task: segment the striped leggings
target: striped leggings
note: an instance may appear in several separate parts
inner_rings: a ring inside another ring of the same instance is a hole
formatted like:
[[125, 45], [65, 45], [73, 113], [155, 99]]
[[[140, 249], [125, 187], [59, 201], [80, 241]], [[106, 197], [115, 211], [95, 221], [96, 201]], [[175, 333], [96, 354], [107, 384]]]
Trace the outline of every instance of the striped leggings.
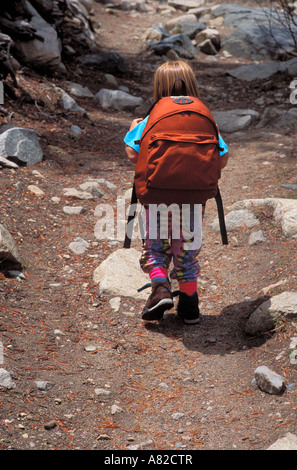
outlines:
[[205, 208], [200, 204], [182, 205], [172, 205], [168, 207], [164, 205], [155, 205], [145, 206], [145, 240], [140, 261], [140, 265], [143, 271], [148, 273], [155, 268], [164, 268], [169, 271], [171, 261], [173, 264], [173, 268], [170, 274], [170, 279], [176, 279], [179, 283], [196, 281], [199, 275], [200, 270], [198, 260], [198, 255], [201, 250], [202, 238], [202, 216]]

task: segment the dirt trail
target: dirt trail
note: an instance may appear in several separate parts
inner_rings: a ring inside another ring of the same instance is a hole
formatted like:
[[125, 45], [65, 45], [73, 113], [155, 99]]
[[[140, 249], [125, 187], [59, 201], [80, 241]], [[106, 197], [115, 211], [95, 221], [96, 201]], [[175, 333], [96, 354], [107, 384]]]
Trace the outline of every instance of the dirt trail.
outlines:
[[[204, 243], [200, 261], [202, 275], [199, 284], [202, 318], [200, 326], [189, 327], [182, 324], [171, 310], [161, 323], [146, 323], [139, 320], [142, 303], [129, 298], [122, 298], [119, 311], [113, 311], [107, 298], [99, 297], [93, 278], [93, 270], [119, 246], [94, 238], [94, 210], [99, 201], [74, 201], [63, 197], [63, 187], [75, 187], [91, 178], [103, 178], [115, 184], [116, 189], [103, 188], [106, 195], [103, 202], [112, 203], [131, 186], [133, 168], [126, 159], [122, 141], [133, 115], [122, 112], [105, 112], [91, 100], [77, 100], [88, 111], [89, 119], [63, 111], [51, 94], [45, 97], [43, 77], [25, 72], [22, 77], [24, 87], [34, 96], [42, 96], [46, 104], [43, 110], [33, 105], [10, 103], [8, 107], [13, 114], [10, 124], [33, 128], [38, 131], [45, 156], [44, 161], [35, 167], [23, 167], [16, 170], [2, 169], [0, 175], [1, 219], [17, 242], [25, 264], [25, 282], [0, 275], [0, 339], [4, 348], [4, 369], [11, 372], [15, 387], [10, 390], [0, 389], [0, 449], [65, 450], [69, 449], [96, 450], [142, 449], [151, 450], [250, 450], [264, 449], [288, 432], [296, 433], [296, 389], [279, 396], [267, 395], [251, 384], [257, 365], [265, 365], [284, 376], [289, 385], [297, 382], [296, 369], [290, 365], [287, 353], [291, 336], [296, 335], [296, 323], [281, 324], [270, 334], [250, 338], [244, 334], [244, 325], [249, 315], [263, 299], [260, 289], [284, 279], [283, 291], [296, 288], [296, 242], [286, 239], [270, 215], [260, 209], [261, 226], [266, 238], [266, 243], [250, 247], [248, 241], [251, 230], [246, 228], [229, 233], [230, 244], [224, 247], [210, 225], [217, 213], [212, 200], [207, 206], [204, 231]], [[289, 182], [296, 166], [293, 150], [295, 143], [292, 135], [268, 129], [260, 130], [251, 127], [243, 133], [223, 136], [230, 147], [230, 161], [223, 174], [221, 185], [225, 208], [239, 200], [256, 197], [293, 197], [280, 185]], [[96, 2], [95, 12], [102, 26], [99, 39], [105, 48], [121, 52], [128, 64], [128, 73], [117, 81], [139, 95], [150, 96], [152, 74], [160, 59], [144, 50], [140, 35], [156, 19], [149, 14], [136, 16], [122, 10], [112, 15]], [[253, 108], [256, 99], [264, 93], [261, 81], [253, 87], [235, 83], [230, 87], [225, 71], [236, 63], [231, 59], [211, 60], [203, 55], [192, 63], [206, 101], [212, 109]], [[104, 85], [104, 74], [73, 66], [72, 78], [96, 92]], [[90, 246], [86, 254], [76, 257], [67, 246], [78, 236], [88, 241]], [[67, 216], [62, 209], [65, 204], [83, 205], [86, 211], [80, 216]], [[286, 97], [287, 83], [276, 81], [272, 90], [265, 92], [268, 97], [280, 89]], [[28, 191], [28, 184], [36, 184], [46, 193], [41, 198]], [[48, 381], [52, 386], [45, 391], [37, 389], [36, 380]], [[78, 124], [84, 132], [78, 138], [70, 130], [71, 124]], [[63, 85], [65, 81], [55, 78], [54, 83]], [[275, 289], [269, 294], [281, 292]]]

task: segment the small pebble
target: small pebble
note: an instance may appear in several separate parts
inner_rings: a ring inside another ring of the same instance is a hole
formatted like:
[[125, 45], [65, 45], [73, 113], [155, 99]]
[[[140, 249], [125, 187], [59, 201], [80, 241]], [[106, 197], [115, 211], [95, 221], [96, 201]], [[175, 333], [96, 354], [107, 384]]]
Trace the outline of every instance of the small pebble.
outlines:
[[97, 440], [109, 440], [111, 439], [110, 436], [109, 436], [106, 434], [100, 434], [97, 438]]
[[50, 421], [44, 425], [44, 427], [46, 430], [50, 430], [55, 428], [57, 425], [57, 423], [56, 422], [52, 420], [53, 421]]
[[84, 348], [86, 352], [93, 352], [97, 350], [97, 347], [94, 345], [89, 345]]

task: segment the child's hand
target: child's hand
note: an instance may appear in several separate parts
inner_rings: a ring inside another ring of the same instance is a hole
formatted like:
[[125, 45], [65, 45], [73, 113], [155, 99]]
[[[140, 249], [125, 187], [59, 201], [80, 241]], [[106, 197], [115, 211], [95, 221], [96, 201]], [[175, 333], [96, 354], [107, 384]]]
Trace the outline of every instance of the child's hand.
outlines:
[[130, 126], [129, 132], [130, 131], [138, 124], [142, 121], [143, 121], [143, 118], [137, 118], [133, 120]]

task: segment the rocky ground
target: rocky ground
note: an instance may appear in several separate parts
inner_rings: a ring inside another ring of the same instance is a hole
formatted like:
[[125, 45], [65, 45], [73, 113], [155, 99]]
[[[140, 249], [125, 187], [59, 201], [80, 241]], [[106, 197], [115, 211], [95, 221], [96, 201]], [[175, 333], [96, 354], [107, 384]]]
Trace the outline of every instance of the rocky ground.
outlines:
[[[109, 297], [98, 296], [98, 288], [93, 279], [93, 272], [106, 257], [121, 246], [94, 237], [95, 209], [100, 202], [116, 205], [116, 198], [132, 186], [133, 168], [128, 162], [124, 150], [123, 139], [134, 113], [103, 110], [93, 99], [77, 100], [87, 111], [88, 117], [64, 111], [54, 95], [44, 87], [49, 81], [63, 87], [65, 78], [45, 78], [24, 69], [20, 76], [21, 85], [37, 100], [41, 97], [45, 105], [9, 102], [5, 104], [11, 115], [3, 122], [37, 130], [44, 153], [43, 162], [33, 167], [3, 168], [0, 174], [1, 200], [1, 221], [13, 235], [23, 259], [25, 280], [0, 274], [0, 339], [3, 346], [3, 368], [10, 372], [14, 386], [0, 389], [0, 448], [26, 450], [122, 450], [135, 449], [158, 450], [263, 450], [288, 433], [296, 434], [297, 381], [296, 368], [289, 361], [290, 340], [297, 335], [296, 323], [280, 321], [273, 332], [251, 337], [244, 333], [245, 323], [254, 309], [270, 295], [296, 289], [296, 240], [284, 236], [280, 227], [265, 209], [257, 209], [266, 241], [251, 247], [248, 242], [251, 229], [246, 227], [229, 232], [229, 246], [222, 246], [219, 235], [210, 229], [217, 212], [213, 200], [207, 204], [199, 286], [202, 318], [200, 326], [183, 326], [172, 309], [161, 323], [143, 323], [139, 317], [144, 302], [122, 296], [119, 309], [112, 308]], [[225, 208], [242, 199], [272, 197], [293, 198], [296, 193], [280, 186], [296, 180], [295, 136], [290, 132], [271, 128], [257, 129], [253, 124], [244, 133], [223, 135], [230, 148], [230, 161], [222, 176], [221, 187]], [[150, 97], [153, 72], [162, 59], [146, 51], [141, 36], [148, 26], [157, 23], [154, 15], [119, 10], [111, 12], [96, 2], [95, 15], [100, 23], [99, 42], [105, 49], [120, 52], [128, 63], [128, 72], [116, 80], [138, 96]], [[192, 61], [204, 100], [213, 109], [252, 108], [263, 113], [255, 101], [262, 97], [273, 101], [278, 92], [289, 108], [289, 79], [276, 79], [268, 85], [264, 80], [252, 84], [229, 80], [226, 69], [248, 62], [220, 54], [215, 59], [202, 54]], [[255, 368], [264, 364], [285, 378], [287, 388], [282, 395], [266, 394], [252, 384]], [[99, 199], [78, 201], [63, 195], [64, 188], [78, 186], [91, 178], [103, 178], [102, 188], [105, 195]], [[104, 73], [68, 63], [69, 79], [81, 83], [95, 93], [104, 85]], [[91, 244], [83, 255], [75, 255], [68, 246], [78, 236]], [[85, 210], [81, 215], [67, 215], [62, 208], [66, 206], [82, 205]], [[45, 193], [39, 197], [27, 188], [33, 183]], [[70, 130], [75, 123], [84, 131], [78, 136]], [[280, 282], [280, 286], [263, 291], [266, 287]], [[136, 240], [132, 246], [140, 250], [140, 243]]]

